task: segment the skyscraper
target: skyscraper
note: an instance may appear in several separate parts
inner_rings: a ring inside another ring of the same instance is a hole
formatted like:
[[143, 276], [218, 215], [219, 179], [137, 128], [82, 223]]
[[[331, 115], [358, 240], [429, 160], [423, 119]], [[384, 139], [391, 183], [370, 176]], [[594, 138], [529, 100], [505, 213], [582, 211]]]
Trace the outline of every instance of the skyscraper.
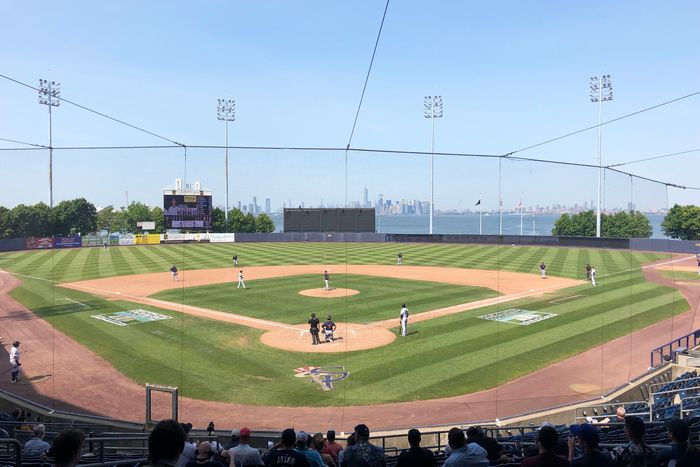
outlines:
[[271, 202], [270, 198], [266, 198], [265, 201], [265, 213], [270, 214], [271, 212]]
[[369, 206], [368, 191], [367, 187], [365, 187], [363, 193], [363, 206], [364, 208], [368, 208]]

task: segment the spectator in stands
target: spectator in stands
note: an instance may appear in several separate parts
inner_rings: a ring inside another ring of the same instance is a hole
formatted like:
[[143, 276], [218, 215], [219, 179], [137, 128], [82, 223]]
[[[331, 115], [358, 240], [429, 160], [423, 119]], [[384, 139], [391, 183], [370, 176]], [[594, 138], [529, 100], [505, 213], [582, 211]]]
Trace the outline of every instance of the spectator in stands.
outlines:
[[31, 456], [39, 456], [46, 453], [51, 447], [47, 442], [43, 440], [45, 433], [45, 427], [43, 424], [39, 424], [33, 427], [33, 438], [26, 442], [22, 450], [22, 457]]
[[668, 424], [668, 434], [671, 441], [671, 446], [659, 452], [659, 457], [665, 466], [670, 460], [678, 460], [685, 456], [688, 449], [689, 427], [686, 422], [680, 419], [671, 419]]
[[309, 436], [305, 431], [301, 431], [296, 434], [296, 443], [295, 450], [301, 453], [305, 456], [311, 467], [323, 467], [324, 465], [321, 457], [319, 452], [309, 449]]
[[348, 447], [353, 446], [356, 444], [356, 438], [354, 433], [351, 433], [348, 437], [346, 441], [346, 448], [342, 450], [338, 453], [338, 457], [337, 464], [338, 466], [342, 465], [342, 462], [344, 458], [344, 455]]
[[508, 461], [511, 459], [503, 459], [502, 448], [496, 440], [485, 435], [480, 427], [471, 427], [466, 431], [467, 439], [467, 444], [471, 443], [475, 443], [479, 445], [487, 451], [487, 457], [489, 461]]
[[331, 454], [323, 452], [325, 445], [325, 440], [323, 434], [319, 432], [315, 434], [312, 438], [311, 449], [316, 451], [319, 453], [324, 464], [329, 467], [336, 467], [336, 463], [334, 459]]
[[570, 465], [569, 461], [566, 457], [558, 455], [554, 452], [558, 441], [558, 432], [551, 426], [544, 426], [539, 429], [537, 442], [539, 450], [539, 454], [532, 457], [525, 458], [522, 463], [522, 467], [561, 467]]
[[396, 467], [433, 467], [437, 464], [434, 455], [430, 450], [421, 448], [420, 446], [421, 438], [421, 434], [419, 430], [414, 428], [408, 431], [407, 437], [410, 446], [410, 450], [405, 450], [400, 453]]
[[611, 451], [615, 466], [655, 466], [660, 464], [658, 453], [652, 448], [645, 444], [643, 440], [645, 429], [645, 425], [643, 420], [636, 416], [625, 416], [625, 434], [630, 443], [624, 446], [619, 446]]
[[239, 430], [239, 439], [240, 441], [238, 445], [226, 451], [223, 451], [222, 455], [230, 459], [229, 465], [231, 467], [252, 466], [263, 465], [260, 453], [257, 449], [253, 448], [249, 445], [251, 433], [249, 428], [245, 427]]
[[337, 463], [339, 459], [338, 456], [343, 449], [342, 445], [336, 442], [335, 443], [336, 432], [333, 430], [329, 430], [327, 433], [327, 439], [324, 447], [322, 453], [330, 454]]
[[700, 447], [696, 446], [691, 446], [687, 451], [685, 455], [676, 463], [676, 467], [695, 467], [700, 465]]
[[354, 430], [356, 444], [345, 449], [345, 453], [340, 467], [387, 467], [383, 450], [373, 445], [369, 442], [370, 432], [368, 427], [364, 424], [358, 424]]
[[214, 459], [215, 452], [211, 445], [208, 441], [202, 441], [199, 445], [195, 451], [195, 460], [188, 462], [186, 467], [226, 467], [222, 463]]
[[195, 454], [196, 446], [193, 442], [188, 442], [187, 437], [192, 428], [192, 423], [182, 423], [181, 427], [185, 433], [186, 437], [185, 442], [184, 440], [183, 450], [176, 467], [184, 467], [190, 462], [195, 460]]
[[[591, 424], [581, 424], [579, 425], [571, 425], [570, 430], [572, 435], [568, 439], [568, 457], [573, 467], [598, 467], [613, 466], [612, 459], [609, 452], [598, 450], [599, 440], [599, 434], [597, 429]], [[575, 452], [575, 447], [577, 441], [583, 454], [580, 456], [576, 457]]]
[[226, 450], [229, 450], [239, 444], [240, 429], [236, 428], [234, 428], [231, 433], [231, 438], [230, 443], [226, 444], [225, 447]]
[[178, 422], [171, 419], [160, 421], [151, 432], [148, 439], [148, 450], [149, 466], [155, 466], [164, 465], [171, 466], [175, 465], [180, 457], [186, 441], [186, 435], [184, 430]]
[[85, 435], [82, 431], [74, 429], [67, 429], [59, 433], [60, 434], [53, 440], [52, 452], [55, 467], [72, 467], [78, 464], [80, 458], [82, 446], [85, 439]]
[[477, 444], [473, 443], [467, 444], [465, 436], [461, 429], [455, 427], [449, 430], [448, 435], [448, 442], [451, 449], [451, 453], [444, 463], [444, 467], [452, 467], [475, 466], [488, 467], [489, 463], [486, 450]]
[[296, 440], [296, 434], [293, 428], [287, 428], [282, 433], [281, 440], [263, 455], [262, 460], [266, 466], [277, 467], [311, 467], [305, 455], [295, 450], [294, 447]]
[[624, 423], [625, 421], [626, 412], [624, 408], [625, 407], [619, 406], [616, 410], [616, 416], [615, 421], [617, 422]]

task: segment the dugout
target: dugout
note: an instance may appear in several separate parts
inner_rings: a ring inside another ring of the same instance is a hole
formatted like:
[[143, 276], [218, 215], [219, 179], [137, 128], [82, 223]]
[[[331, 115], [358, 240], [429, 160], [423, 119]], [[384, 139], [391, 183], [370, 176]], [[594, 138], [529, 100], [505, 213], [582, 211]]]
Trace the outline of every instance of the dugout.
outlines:
[[287, 208], [283, 211], [284, 233], [299, 232], [305, 233], [310, 232], [375, 232], [375, 208], [295, 208], [291, 209]]

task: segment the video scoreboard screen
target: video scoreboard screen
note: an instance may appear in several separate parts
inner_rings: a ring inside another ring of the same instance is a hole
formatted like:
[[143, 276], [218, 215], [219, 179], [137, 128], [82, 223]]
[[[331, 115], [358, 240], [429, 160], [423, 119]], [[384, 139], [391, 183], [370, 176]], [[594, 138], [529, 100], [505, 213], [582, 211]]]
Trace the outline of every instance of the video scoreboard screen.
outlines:
[[165, 229], [210, 230], [212, 219], [212, 195], [190, 194], [164, 194], [164, 223]]

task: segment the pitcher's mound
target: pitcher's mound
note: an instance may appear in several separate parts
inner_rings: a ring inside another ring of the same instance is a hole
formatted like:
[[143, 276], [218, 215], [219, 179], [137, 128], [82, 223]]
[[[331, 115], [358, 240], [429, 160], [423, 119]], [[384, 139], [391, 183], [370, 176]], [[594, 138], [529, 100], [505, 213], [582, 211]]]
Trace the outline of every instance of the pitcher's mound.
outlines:
[[337, 298], [355, 295], [360, 293], [358, 290], [341, 288], [332, 288], [328, 290], [321, 288], [318, 289], [308, 289], [300, 291], [299, 292], [300, 295], [319, 298]]

